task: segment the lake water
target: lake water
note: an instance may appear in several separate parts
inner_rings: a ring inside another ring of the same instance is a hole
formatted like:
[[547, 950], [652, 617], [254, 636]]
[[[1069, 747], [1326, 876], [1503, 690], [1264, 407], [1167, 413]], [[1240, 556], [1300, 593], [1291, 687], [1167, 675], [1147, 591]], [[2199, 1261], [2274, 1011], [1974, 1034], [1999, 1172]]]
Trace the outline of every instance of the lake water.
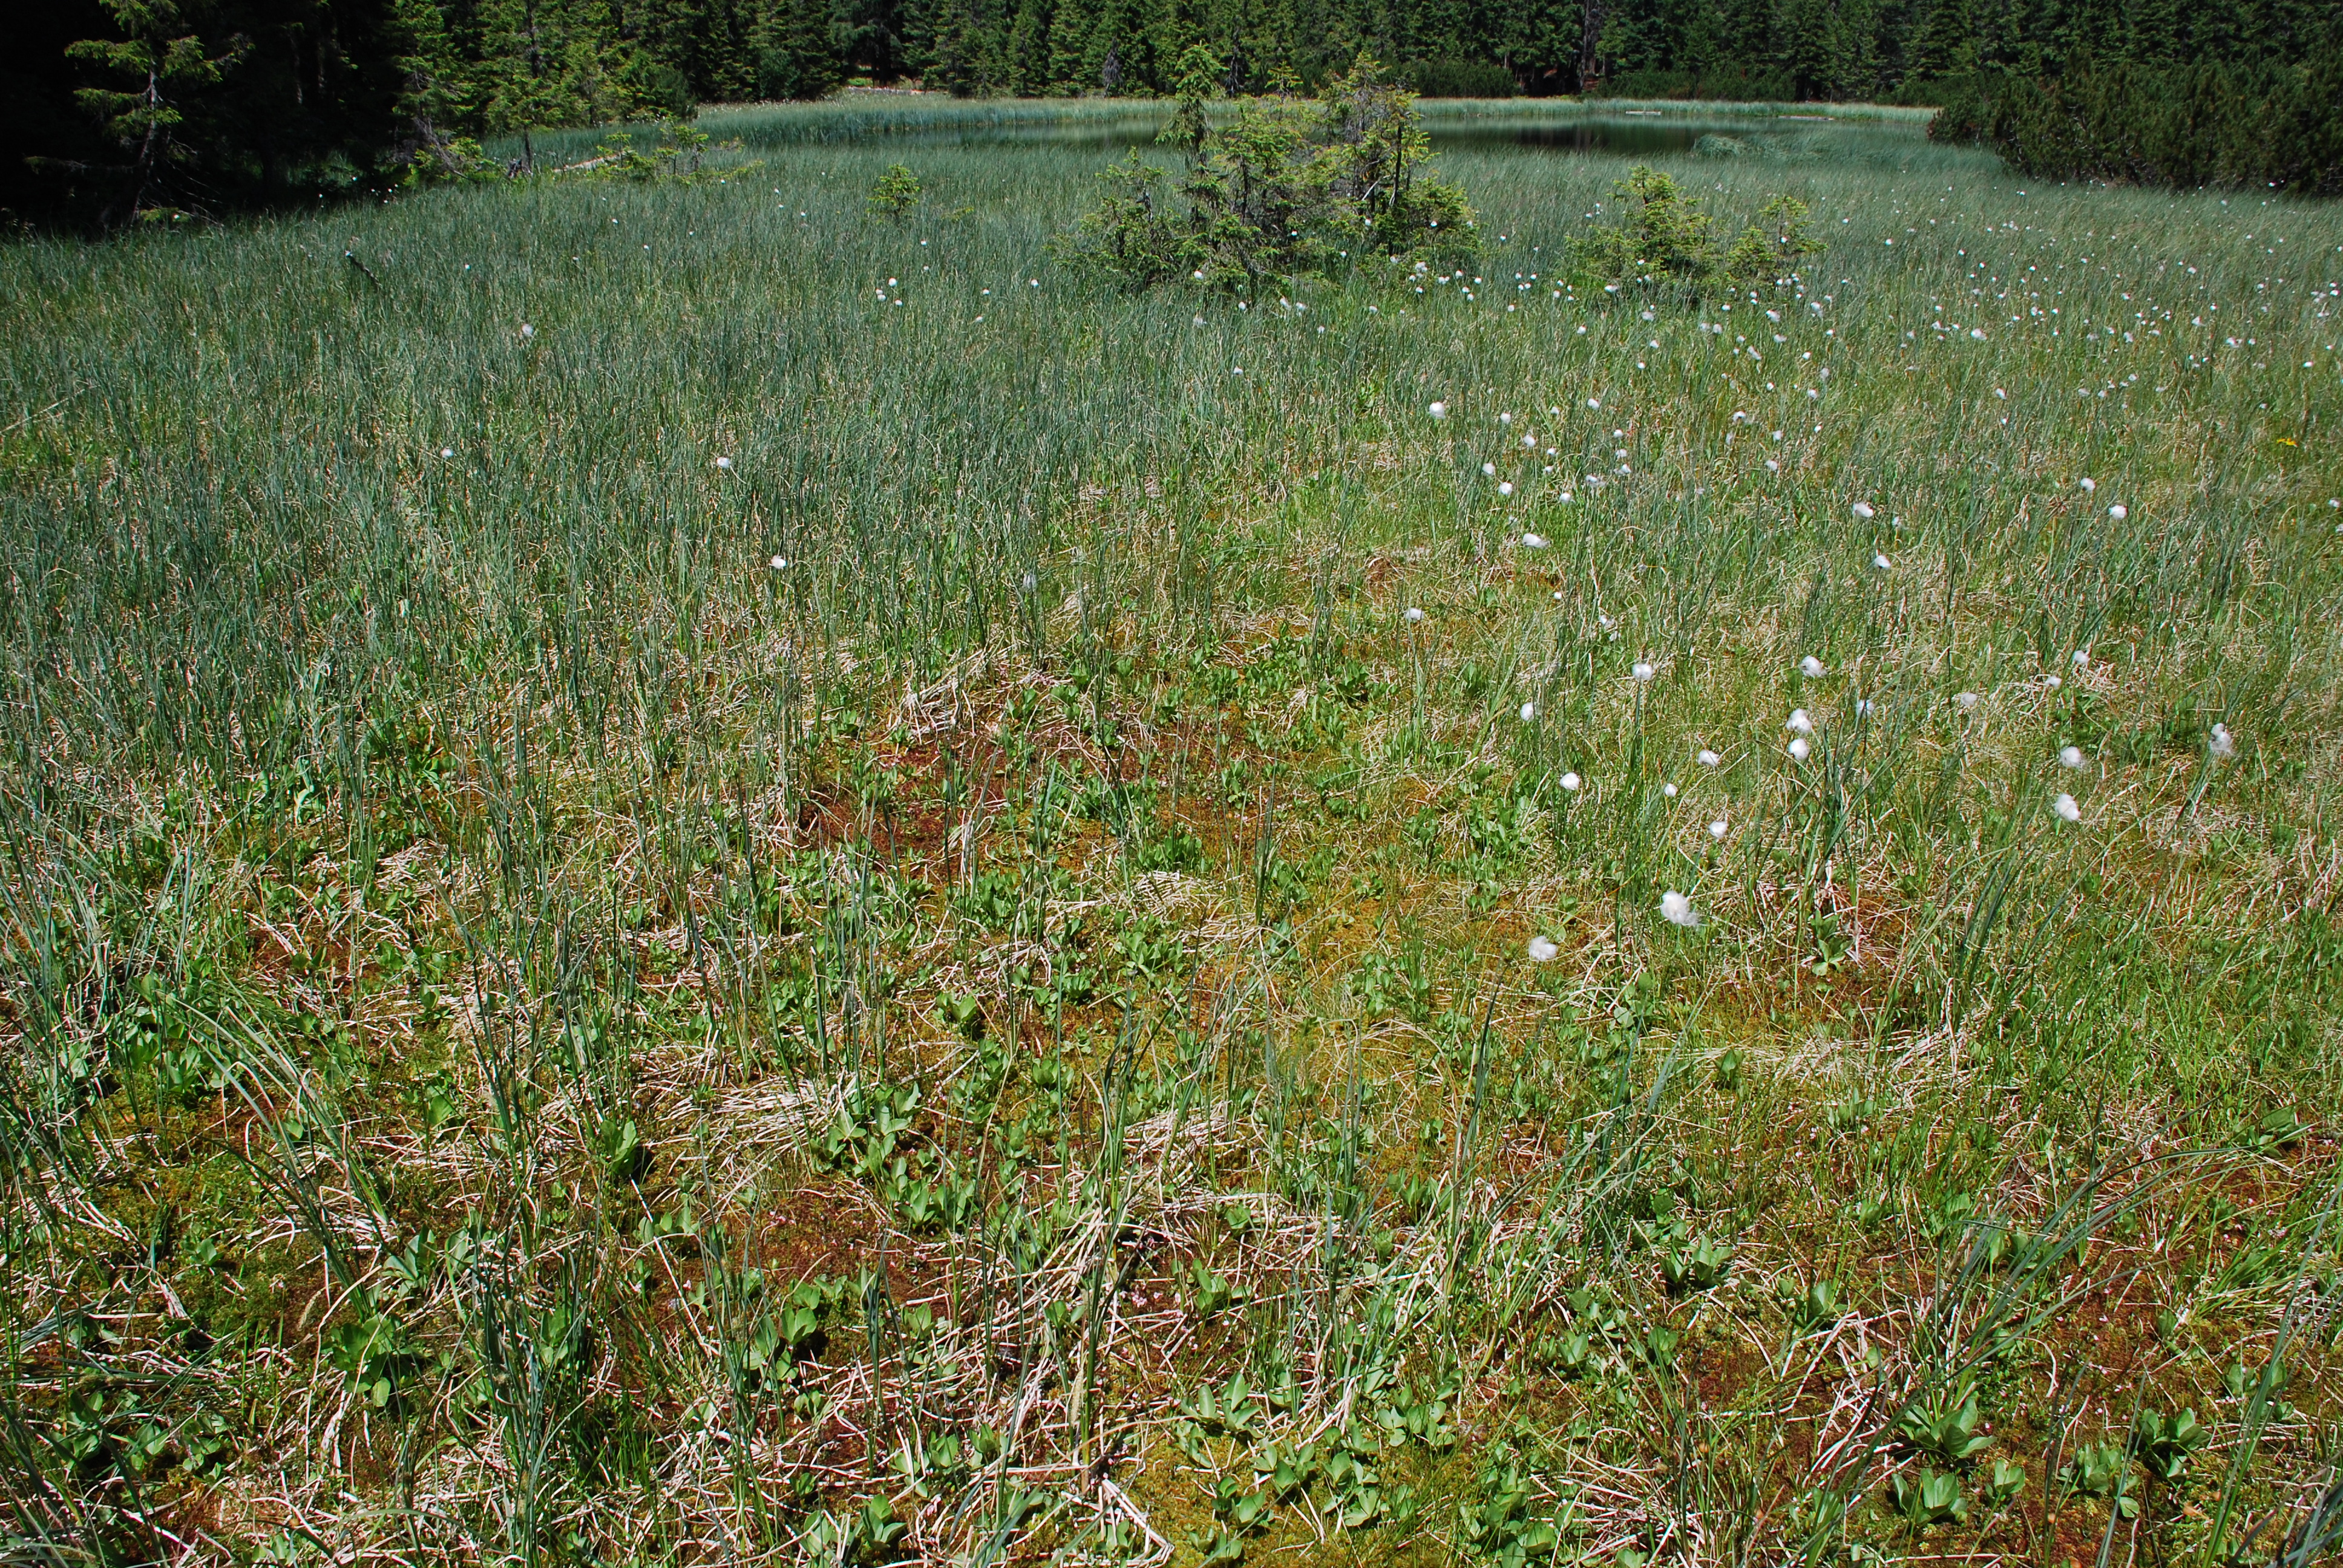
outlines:
[[[1491, 116], [1447, 119], [1426, 116], [1423, 123], [1436, 151], [1494, 151], [1509, 148], [1571, 154], [1603, 154], [1634, 156], [1691, 153], [1705, 136], [1744, 140], [1773, 132], [1821, 129], [1821, 126], [1784, 124], [1789, 117], [1755, 116], [1732, 119], [1606, 115], [1566, 119]], [[1050, 123], [973, 125], [884, 132], [882, 139], [924, 145], [1091, 147], [1110, 151], [1152, 144], [1164, 121], [1152, 116]]]
[[[1928, 148], [1922, 122], [1803, 112], [1720, 114], [1688, 106], [1683, 110], [1652, 111], [1525, 102], [1514, 104], [1431, 105], [1421, 117], [1435, 151], [1469, 156], [1513, 153], [1651, 158], [1702, 155], [1784, 162], [1816, 160], [1906, 165], [1916, 156], [1952, 150]], [[711, 110], [700, 125], [719, 141], [734, 137], [757, 149], [818, 145], [1063, 150], [1111, 159], [1126, 149], [1151, 146], [1170, 116], [1169, 105], [1053, 108], [1020, 103], [914, 108], [762, 106]], [[598, 132], [549, 133], [540, 144], [550, 149], [558, 135], [570, 138], [567, 156], [586, 156]]]

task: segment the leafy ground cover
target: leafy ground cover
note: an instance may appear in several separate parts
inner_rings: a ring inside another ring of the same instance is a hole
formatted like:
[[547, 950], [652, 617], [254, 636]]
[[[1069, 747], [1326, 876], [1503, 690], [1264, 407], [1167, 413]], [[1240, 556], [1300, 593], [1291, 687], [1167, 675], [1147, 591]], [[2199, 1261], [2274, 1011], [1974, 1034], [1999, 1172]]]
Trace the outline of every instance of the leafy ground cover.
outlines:
[[[1664, 165], [1729, 236], [1788, 194], [1824, 248], [1755, 290], [1585, 279], [1570, 247], [1618, 219], [1624, 161], [1473, 144], [1440, 158], [1479, 216], [1469, 270], [1389, 262], [1243, 299], [1084, 282], [1051, 260], [1108, 160], [1097, 146], [826, 140], [798, 110], [680, 179], [548, 178], [249, 227], [0, 251], [0, 538], [5, 538], [5, 1194], [0, 1261], [11, 1550], [121, 1561], [1444, 1562], [2322, 1561], [2337, 1529], [2337, 579], [2339, 225], [2318, 206], [2028, 185], [1899, 123], [1775, 135]], [[896, 216], [870, 198], [899, 163], [920, 194]]]

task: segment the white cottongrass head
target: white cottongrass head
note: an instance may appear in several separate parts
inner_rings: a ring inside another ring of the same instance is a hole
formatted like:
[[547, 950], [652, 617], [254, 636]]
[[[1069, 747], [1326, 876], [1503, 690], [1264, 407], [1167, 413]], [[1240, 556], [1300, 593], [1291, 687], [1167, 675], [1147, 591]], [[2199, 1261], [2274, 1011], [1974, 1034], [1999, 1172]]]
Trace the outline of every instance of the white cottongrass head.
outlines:
[[777, 572], [788, 569], [789, 563], [786, 557], [776, 553], [769, 559], [769, 565], [770, 570]]
[[1664, 918], [1672, 924], [1686, 929], [1696, 929], [1700, 922], [1700, 917], [1687, 896], [1674, 890], [1664, 891], [1661, 900], [1661, 912]]
[[519, 328], [519, 336], [524, 339], [533, 338], [535, 335], [533, 326], [524, 322]]
[[1631, 666], [1631, 677], [1640, 682], [1647, 682], [1654, 678], [1655, 674], [1654, 667], [1647, 661], [1637, 660]]
[[1805, 762], [1811, 756], [1811, 747], [1809, 741], [1802, 735], [1792, 739], [1787, 749], [1789, 756], [1795, 761]]
[[1559, 950], [1556, 943], [1544, 934], [1531, 938], [1527, 947], [1528, 957], [1534, 961], [1541, 963], [1550, 961], [1558, 955]]
[[1712, 749], [1703, 748], [1697, 752], [1695, 760], [1703, 767], [1714, 769], [1719, 766], [1721, 761], [1720, 755]]
[[1892, 564], [1889, 558], [1883, 553], [1875, 553], [1873, 558], [1873, 565], [1877, 569], [1884, 572], [1892, 570]]
[[715, 466], [719, 470], [729, 471], [733, 467], [733, 459], [728, 456], [719, 456], [715, 460]]
[[1715, 819], [1709, 823], [1707, 830], [1713, 840], [1721, 842], [1729, 831], [1728, 822], [1724, 819]]
[[1409, 607], [1404, 612], [1404, 619], [1412, 624], [1420, 623], [1424, 618], [1424, 611], [1419, 607]]
[[[1521, 541], [1523, 548], [1530, 549], [1542, 549], [1546, 548], [1548, 542], [1544, 537], [1534, 532], [1523, 534]], [[1501, 490], [1509, 491], [1510, 486], [1501, 487]]]
[[1434, 401], [1430, 404], [1427, 411], [1430, 417], [1435, 420], [1444, 419], [1448, 411], [1444, 402]]
[[1866, 501], [1855, 501], [1851, 508], [1854, 516], [1861, 519], [1869, 520], [1875, 516], [1875, 508]]
[[2078, 479], [2078, 487], [2087, 493], [2096, 490], [2096, 482], [2093, 477], [2086, 477]]
[[2078, 822], [2081, 816], [2080, 808], [2072, 795], [2063, 791], [2056, 794], [2052, 803], [2053, 811], [2063, 820], [2069, 823]]
[[2208, 739], [2208, 749], [2215, 757], [2227, 758], [2234, 755], [2235, 749], [2234, 737], [2224, 723], [2216, 722], [2211, 728]]
[[1964, 712], [1973, 711], [1978, 705], [1980, 699], [1976, 691], [1965, 690], [1956, 694], [1953, 699], [1955, 705]]
[[1500, 496], [1508, 497], [1513, 494], [1514, 487], [1511, 481], [1501, 481], [1497, 487], [1497, 490]]
[[1537, 710], [1534, 703], [1526, 701], [1521, 705], [1519, 711], [1520, 719], [1526, 723], [1534, 719]]
[[1481, 467], [1484, 477], [1493, 477], [1496, 471], [1493, 462], [1484, 462]]
[[2077, 648], [2071, 656], [2071, 664], [2077, 670], [2087, 668], [2091, 661], [2091, 654], [2087, 648]]
[[1799, 668], [1803, 675], [1809, 678], [1821, 678], [1827, 671], [1827, 667], [1816, 657], [1810, 654], [1802, 658]]
[[1564, 771], [1559, 781], [1562, 789], [1567, 792], [1577, 792], [1583, 784], [1580, 776], [1574, 771]]
[[2057, 755], [2058, 763], [2064, 768], [2070, 770], [2080, 770], [2086, 764], [2086, 756], [2078, 747], [2070, 745], [2062, 749]]
[[1812, 735], [1815, 727], [1810, 717], [1803, 708], [1794, 710], [1785, 721], [1785, 729], [1795, 734], [1801, 736]]

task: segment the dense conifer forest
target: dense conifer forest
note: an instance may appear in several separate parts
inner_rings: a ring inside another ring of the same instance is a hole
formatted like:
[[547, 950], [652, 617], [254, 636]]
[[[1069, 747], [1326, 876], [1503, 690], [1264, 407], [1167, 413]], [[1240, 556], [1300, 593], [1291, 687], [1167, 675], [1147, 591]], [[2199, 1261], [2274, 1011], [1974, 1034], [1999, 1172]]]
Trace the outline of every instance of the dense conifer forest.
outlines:
[[[177, 219], [329, 188], [478, 176], [516, 167], [481, 153], [484, 139], [518, 133], [526, 167], [534, 129], [689, 115], [699, 102], [820, 98], [847, 85], [923, 86], [965, 95], [1151, 97], [1177, 90], [1178, 62], [1192, 45], [1210, 51], [1225, 95], [1316, 87], [1367, 52], [1422, 94], [1456, 98], [1557, 95], [1963, 105], [1954, 128], [2009, 148], [2087, 142], [2091, 150], [2032, 164], [2100, 176], [2243, 183], [2253, 176], [2217, 146], [2259, 140], [2270, 104], [2303, 101], [2321, 126], [2320, 60], [2333, 58], [2343, 5], [2322, 0], [73, 0], [21, 15], [0, 79], [10, 149], [0, 175], [0, 207], [22, 219]], [[2143, 132], [2156, 148], [2105, 150], [2107, 124], [2169, 97], [2182, 71], [2200, 109]], [[2092, 72], [2098, 85], [2063, 110], [2056, 84]]]

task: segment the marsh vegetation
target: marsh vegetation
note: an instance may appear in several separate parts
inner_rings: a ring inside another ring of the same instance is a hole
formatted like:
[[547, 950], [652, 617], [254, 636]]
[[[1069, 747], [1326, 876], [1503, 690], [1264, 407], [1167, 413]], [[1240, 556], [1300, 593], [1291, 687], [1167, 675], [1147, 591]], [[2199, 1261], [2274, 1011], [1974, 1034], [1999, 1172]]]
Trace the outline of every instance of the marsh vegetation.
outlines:
[[1431, 135], [1477, 226], [1469, 258], [1378, 256], [1250, 287], [1130, 289], [1055, 262], [1111, 161], [1068, 105], [1071, 143], [844, 132], [850, 106], [710, 115], [702, 167], [469, 186], [300, 220], [0, 250], [1, 822], [1, 1436], [11, 1550], [47, 1562], [1229, 1562], [2205, 1563], [2331, 1559], [2338, 1523], [2337, 1049], [2340, 224], [2315, 205], [2030, 185], [1905, 121], [1727, 129], [1744, 146], [1653, 156], [1724, 237], [1794, 196], [1818, 247], [1761, 276], [1592, 276], [1573, 246], [1621, 225], [1626, 159]]

